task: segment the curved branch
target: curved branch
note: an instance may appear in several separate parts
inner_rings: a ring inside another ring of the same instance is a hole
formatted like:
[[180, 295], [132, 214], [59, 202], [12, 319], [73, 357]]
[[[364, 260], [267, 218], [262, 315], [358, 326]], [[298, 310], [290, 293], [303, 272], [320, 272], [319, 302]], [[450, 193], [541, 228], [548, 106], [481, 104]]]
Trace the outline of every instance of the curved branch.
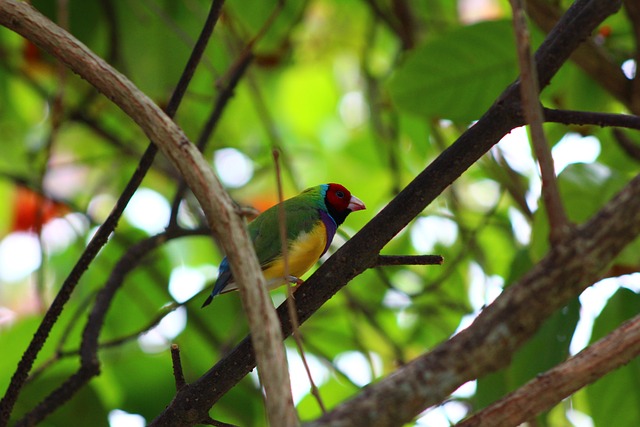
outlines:
[[[46, 313], [34, 336], [19, 363], [5, 394], [0, 402], [0, 425], [6, 425], [22, 388], [37, 356], [47, 339], [50, 332], [84, 272], [107, 241], [109, 236], [115, 229], [122, 213], [152, 164], [157, 150], [152, 142], [145, 151], [136, 170], [124, 189], [111, 213], [92, 238], [79, 259], [63, 283], [53, 302]], [[26, 3], [0, 2], [0, 23], [17, 31], [21, 29], [31, 36], [30, 40], [59, 53], [63, 46], [73, 45], [77, 47], [76, 51], [69, 49], [67, 60], [82, 68], [82, 54], [90, 51], [75, 39], [67, 40], [68, 34], [40, 15]], [[170, 117], [175, 114], [207, 43], [220, 11], [221, 3], [217, 9], [214, 1], [206, 24], [184, 70], [167, 106], [167, 113]], [[108, 65], [93, 55], [93, 61], [104, 67]], [[32, 25], [24, 25], [31, 21]], [[95, 73], [95, 67], [90, 69]]]
[[[201, 205], [213, 232], [222, 243], [239, 287], [244, 307], [249, 319], [254, 345], [259, 362], [261, 379], [267, 393], [267, 411], [273, 425], [294, 425], [298, 422], [293, 406], [287, 367], [279, 324], [265, 285], [254, 250], [249, 240], [243, 219], [235, 213], [234, 205], [206, 161], [177, 125], [156, 105], [124, 76], [116, 71], [79, 41], [44, 17], [29, 4], [13, 0], [2, 0], [0, 4], [0, 23], [25, 37], [54, 56], [102, 92], [135, 121], [181, 173]], [[16, 393], [12, 400], [3, 404], [1, 416], [8, 418], [16, 398]], [[23, 371], [26, 376], [39, 349]], [[147, 152], [156, 150], [151, 145]], [[214, 1], [213, 5], [223, 5]]]

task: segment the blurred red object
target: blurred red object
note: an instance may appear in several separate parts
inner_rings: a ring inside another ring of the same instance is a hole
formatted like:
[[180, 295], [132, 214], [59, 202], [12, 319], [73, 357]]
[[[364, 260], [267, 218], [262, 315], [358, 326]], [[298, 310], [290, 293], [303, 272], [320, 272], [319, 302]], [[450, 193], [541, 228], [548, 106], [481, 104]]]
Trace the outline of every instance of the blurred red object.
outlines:
[[39, 234], [42, 229], [42, 226], [56, 217], [60, 217], [70, 212], [69, 207], [62, 203], [51, 200], [25, 187], [17, 186], [14, 195], [14, 199], [12, 207], [13, 211], [13, 219], [11, 231], [33, 231]]

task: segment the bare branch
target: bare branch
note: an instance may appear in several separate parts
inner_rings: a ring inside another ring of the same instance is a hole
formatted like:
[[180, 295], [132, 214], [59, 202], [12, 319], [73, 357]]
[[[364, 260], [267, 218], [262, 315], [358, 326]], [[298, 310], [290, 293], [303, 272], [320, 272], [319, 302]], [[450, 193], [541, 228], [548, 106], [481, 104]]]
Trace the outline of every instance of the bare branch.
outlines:
[[601, 113], [581, 111], [565, 110], [560, 110], [544, 108], [545, 121], [560, 123], [571, 125], [593, 125], [603, 127], [620, 127], [640, 130], [640, 116], [635, 115], [621, 114]]
[[585, 386], [595, 381], [604, 375], [628, 363], [640, 354], [640, 315], [625, 323], [614, 331], [567, 361], [540, 375], [509, 395], [458, 424], [457, 427], [483, 427], [514, 426], [522, 423], [551, 408], [563, 399]]
[[419, 255], [415, 256], [409, 255], [378, 255], [373, 266], [386, 266], [409, 265], [442, 265], [445, 259], [440, 255]]
[[517, 55], [520, 68], [520, 88], [522, 103], [522, 107], [526, 121], [529, 125], [532, 143], [540, 169], [542, 185], [542, 195], [550, 228], [549, 240], [552, 244], [557, 243], [568, 230], [569, 223], [558, 189], [551, 150], [547, 142], [542, 125], [543, 121], [542, 109], [539, 100], [539, 92], [538, 79], [535, 64], [530, 53], [530, 37], [522, 4], [522, 0], [510, 0], [513, 10], [513, 20], [516, 38]]

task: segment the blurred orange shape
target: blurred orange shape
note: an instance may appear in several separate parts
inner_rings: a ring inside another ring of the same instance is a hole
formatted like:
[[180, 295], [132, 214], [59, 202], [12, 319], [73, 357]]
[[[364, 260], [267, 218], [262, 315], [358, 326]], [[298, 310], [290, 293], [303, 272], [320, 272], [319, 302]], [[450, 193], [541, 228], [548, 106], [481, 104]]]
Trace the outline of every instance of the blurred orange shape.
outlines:
[[38, 233], [42, 230], [42, 226], [56, 217], [60, 217], [70, 212], [69, 207], [62, 203], [54, 201], [39, 194], [25, 187], [18, 186], [14, 194], [13, 208], [13, 219], [11, 231], [33, 231]]

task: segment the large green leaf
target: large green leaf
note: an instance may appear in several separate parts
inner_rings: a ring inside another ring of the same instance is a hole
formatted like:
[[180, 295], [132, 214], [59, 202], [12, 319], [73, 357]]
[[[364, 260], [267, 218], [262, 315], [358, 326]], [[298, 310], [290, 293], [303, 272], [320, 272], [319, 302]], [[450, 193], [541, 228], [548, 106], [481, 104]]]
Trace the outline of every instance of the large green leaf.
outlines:
[[[640, 418], [640, 359], [636, 358], [624, 367], [610, 373], [586, 388], [587, 395], [592, 417], [596, 426], [636, 427]], [[640, 295], [621, 287], [611, 298], [597, 319], [594, 325], [591, 342], [595, 342], [632, 317], [637, 315], [640, 310]]]
[[427, 117], [443, 118], [458, 121], [468, 121], [477, 120], [509, 83], [517, 77], [515, 49], [511, 24], [507, 21], [491, 21], [463, 27], [441, 35], [429, 41], [409, 54], [404, 64], [399, 67], [389, 83], [389, 90], [392, 98], [399, 108]]

